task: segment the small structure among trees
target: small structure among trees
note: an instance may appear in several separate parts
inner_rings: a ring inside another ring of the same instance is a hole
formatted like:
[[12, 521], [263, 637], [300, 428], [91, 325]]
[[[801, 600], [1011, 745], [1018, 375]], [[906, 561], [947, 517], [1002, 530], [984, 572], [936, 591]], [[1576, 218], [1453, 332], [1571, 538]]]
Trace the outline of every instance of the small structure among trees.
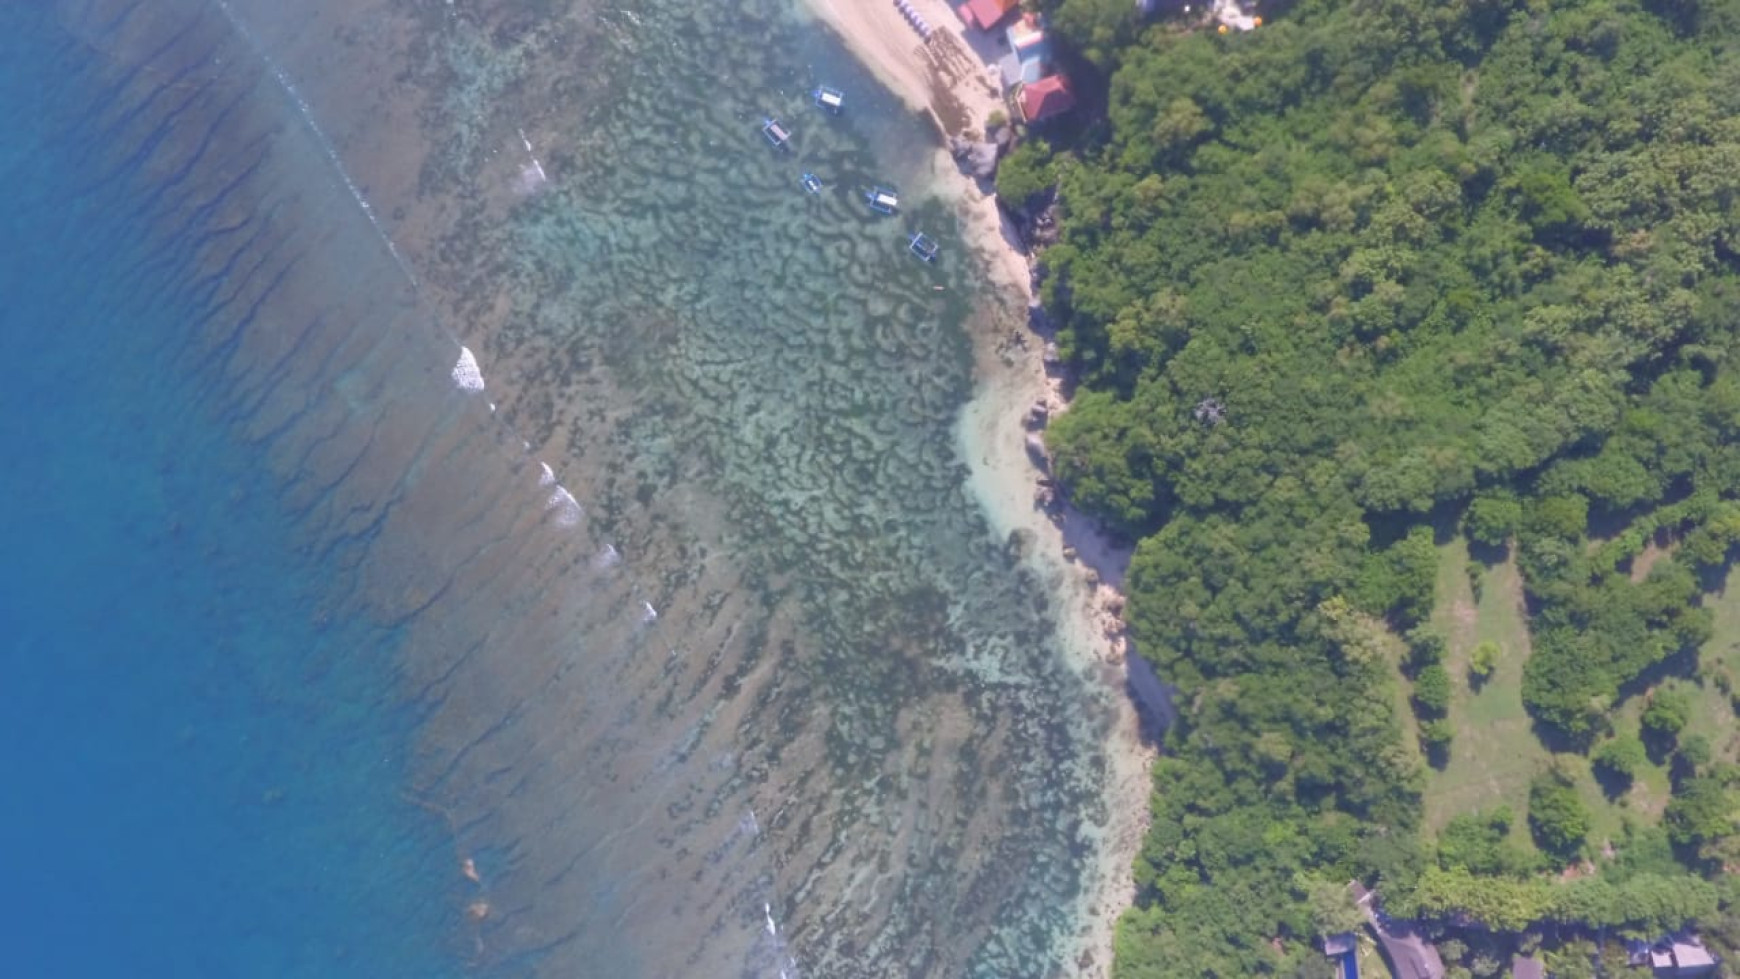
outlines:
[[1650, 965], [1658, 979], [1682, 979], [1710, 974], [1716, 969], [1717, 961], [1695, 936], [1675, 936], [1652, 947], [1649, 954]]

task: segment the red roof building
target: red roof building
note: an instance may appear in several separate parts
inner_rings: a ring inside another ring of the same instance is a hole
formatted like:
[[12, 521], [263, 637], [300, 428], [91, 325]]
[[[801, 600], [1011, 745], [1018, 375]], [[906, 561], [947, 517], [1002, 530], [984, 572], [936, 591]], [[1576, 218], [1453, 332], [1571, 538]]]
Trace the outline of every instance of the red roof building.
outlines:
[[957, 14], [968, 27], [975, 27], [984, 31], [989, 31], [1019, 7], [1019, 0], [968, 0], [956, 8]]
[[1049, 76], [1038, 81], [1023, 85], [1019, 94], [1019, 107], [1024, 121], [1030, 123], [1040, 122], [1071, 110], [1077, 104], [1065, 76], [1059, 74]]

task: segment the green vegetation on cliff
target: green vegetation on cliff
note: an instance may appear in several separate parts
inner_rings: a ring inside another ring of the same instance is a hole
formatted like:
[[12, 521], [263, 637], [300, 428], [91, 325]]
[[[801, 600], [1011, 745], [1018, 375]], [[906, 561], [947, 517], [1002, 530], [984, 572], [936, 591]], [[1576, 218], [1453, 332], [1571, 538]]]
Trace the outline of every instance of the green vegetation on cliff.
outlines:
[[[1693, 920], [1718, 941], [1740, 927], [1726, 890], [1703, 879], [1737, 860], [1734, 745], [1702, 734], [1701, 704], [1730, 708], [1721, 654], [1702, 597], [1721, 581], [1740, 533], [1740, 22], [1732, 0], [1299, 0], [1253, 33], [1222, 35], [1136, 19], [1130, 0], [1050, 0], [1056, 29], [1104, 75], [1105, 117], [1074, 142], [1025, 150], [1010, 186], [1058, 182], [1062, 238], [1044, 253], [1046, 301], [1061, 320], [1060, 347], [1082, 379], [1076, 402], [1047, 433], [1057, 472], [1077, 501], [1140, 542], [1130, 571], [1128, 618], [1137, 647], [1179, 691], [1180, 719], [1156, 772], [1153, 827], [1136, 868], [1140, 899], [1119, 927], [1118, 976], [1295, 974], [1312, 969], [1324, 882], [1367, 881], [1394, 907], [1518, 932], [1545, 922], [1651, 931]], [[1517, 696], [1534, 724], [1516, 756], [1549, 758], [1495, 816], [1468, 812], [1427, 824], [1427, 797], [1459, 748], [1458, 717]], [[1479, 565], [1514, 561], [1527, 595], [1527, 636], [1477, 652], [1445, 635], [1441, 554], [1460, 535]], [[1597, 877], [1569, 886], [1549, 871], [1585, 859]], [[1696, 678], [1697, 695], [1653, 687], [1674, 674]]]

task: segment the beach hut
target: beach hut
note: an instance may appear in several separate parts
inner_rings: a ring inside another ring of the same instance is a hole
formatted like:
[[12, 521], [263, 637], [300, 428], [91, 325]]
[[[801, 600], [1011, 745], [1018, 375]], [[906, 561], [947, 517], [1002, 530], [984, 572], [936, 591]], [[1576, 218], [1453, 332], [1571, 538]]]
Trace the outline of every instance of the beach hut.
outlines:
[[891, 189], [881, 186], [874, 186], [865, 192], [866, 203], [872, 210], [885, 215], [894, 215], [898, 210], [899, 203], [897, 194]]
[[968, 0], [956, 7], [956, 13], [967, 27], [989, 32], [993, 30], [1008, 17], [1019, 9], [1019, 0]]
[[1062, 75], [1052, 75], [1035, 82], [1023, 85], [1019, 94], [1018, 104], [1024, 121], [1028, 123], [1037, 123], [1070, 111], [1077, 104], [1066, 77]]
[[1036, 14], [1028, 13], [1023, 15], [1008, 28], [1005, 35], [1009, 52], [997, 63], [1005, 89], [1019, 84], [1036, 82], [1051, 72], [1052, 48], [1042, 19]]

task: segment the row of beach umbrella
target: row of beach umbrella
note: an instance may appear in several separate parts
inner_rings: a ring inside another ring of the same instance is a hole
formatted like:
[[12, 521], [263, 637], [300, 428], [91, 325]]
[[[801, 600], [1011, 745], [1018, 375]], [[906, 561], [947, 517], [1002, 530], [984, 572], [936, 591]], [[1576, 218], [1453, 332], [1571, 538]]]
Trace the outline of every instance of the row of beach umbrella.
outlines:
[[916, 11], [908, 0], [893, 0], [895, 6], [906, 18], [911, 25], [924, 40], [928, 40], [932, 32], [932, 28], [928, 24]]

